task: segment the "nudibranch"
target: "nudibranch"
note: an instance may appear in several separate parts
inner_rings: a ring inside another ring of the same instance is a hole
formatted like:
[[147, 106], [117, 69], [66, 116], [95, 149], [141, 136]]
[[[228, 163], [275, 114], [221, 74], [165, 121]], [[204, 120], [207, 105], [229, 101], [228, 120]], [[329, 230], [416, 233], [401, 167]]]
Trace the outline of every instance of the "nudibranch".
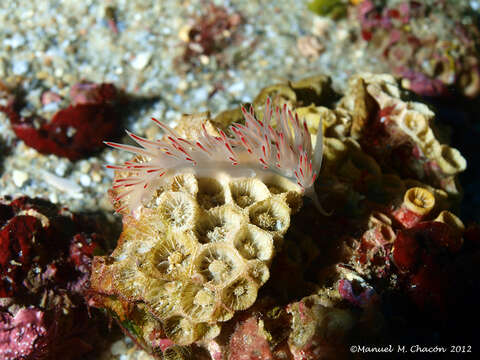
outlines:
[[286, 104], [281, 108], [272, 106], [272, 101], [268, 98], [265, 103], [263, 122], [256, 118], [252, 107], [248, 110], [242, 107], [245, 124], [235, 123], [229, 127], [232, 136], [227, 136], [224, 131], [218, 129], [219, 136], [214, 136], [208, 133], [204, 124], [199, 139], [191, 140], [184, 139], [174, 130], [157, 119], [152, 119], [166, 134], [163, 140], [148, 140], [127, 131], [127, 134], [140, 146], [135, 146], [110, 142], [104, 142], [109, 146], [130, 152], [138, 156], [135, 161], [126, 161], [123, 165], [107, 165], [108, 168], [128, 173], [127, 177], [117, 177], [114, 181], [115, 203], [122, 201], [116, 210], [119, 212], [127, 208], [135, 215], [144, 202], [151, 199], [156, 189], [163, 185], [164, 179], [185, 172], [192, 172], [198, 176], [210, 176], [226, 172], [230, 177], [255, 177], [261, 180], [272, 173], [279, 174], [297, 186], [299, 192], [310, 198], [318, 209], [322, 210], [314, 188], [314, 184], [320, 170], [323, 153], [323, 137], [321, 125], [316, 135], [315, 147], [312, 147], [312, 139], [306, 123], [300, 120], [297, 113], [288, 108]]

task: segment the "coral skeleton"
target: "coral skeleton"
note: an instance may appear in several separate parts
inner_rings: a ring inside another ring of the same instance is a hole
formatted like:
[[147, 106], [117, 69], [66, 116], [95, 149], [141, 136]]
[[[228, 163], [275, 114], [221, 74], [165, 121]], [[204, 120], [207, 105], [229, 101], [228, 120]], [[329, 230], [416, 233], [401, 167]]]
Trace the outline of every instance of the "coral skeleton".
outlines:
[[[305, 122], [300, 122], [298, 115], [290, 110], [285, 103], [282, 109], [273, 107], [271, 99], [267, 98], [262, 122], [256, 118], [252, 107], [248, 110], [242, 107], [245, 124], [234, 123], [229, 128], [233, 136], [229, 138], [223, 130], [218, 130], [219, 137], [208, 133], [204, 124], [200, 137], [194, 141], [183, 138], [175, 131], [158, 120], [152, 119], [167, 133], [164, 139], [152, 141], [138, 136], [128, 131], [127, 133], [140, 147], [110, 142], [106, 142], [107, 145], [138, 155], [134, 161], [127, 161], [122, 166], [110, 165], [106, 167], [127, 173], [127, 177], [117, 177], [113, 187], [116, 191], [115, 202], [122, 204], [116, 208], [118, 213], [127, 208], [135, 215], [139, 207], [151, 198], [156, 190], [165, 183], [165, 179], [178, 174], [191, 171], [198, 176], [211, 176], [215, 174], [225, 173], [233, 177], [256, 177], [262, 180], [272, 172], [283, 176], [298, 186], [298, 190], [313, 200], [314, 204], [321, 210], [314, 188], [314, 183], [320, 169], [323, 152], [323, 140], [322, 129], [320, 125], [316, 137], [315, 149], [312, 146], [311, 135]], [[272, 127], [275, 121], [276, 128]]]

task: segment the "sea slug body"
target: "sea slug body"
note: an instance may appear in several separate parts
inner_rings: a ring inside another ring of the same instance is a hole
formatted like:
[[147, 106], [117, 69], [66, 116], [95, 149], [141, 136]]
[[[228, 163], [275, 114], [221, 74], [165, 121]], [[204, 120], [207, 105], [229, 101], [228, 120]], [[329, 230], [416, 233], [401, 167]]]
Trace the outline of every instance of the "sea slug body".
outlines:
[[[196, 175], [213, 177], [217, 174], [226, 173], [232, 177], [256, 177], [262, 180], [271, 173], [279, 174], [298, 186], [298, 190], [311, 198], [317, 207], [321, 209], [314, 190], [314, 184], [320, 169], [323, 152], [323, 137], [321, 125], [316, 136], [315, 148], [312, 148], [311, 136], [305, 122], [300, 122], [299, 117], [284, 105], [282, 109], [273, 109], [271, 100], [267, 98], [262, 122], [255, 117], [252, 107], [249, 111], [242, 107], [245, 124], [235, 123], [228, 127], [233, 137], [228, 137], [223, 130], [218, 130], [219, 136], [210, 135], [204, 125], [200, 137], [194, 141], [183, 138], [175, 131], [158, 120], [153, 119], [165, 132], [165, 138], [161, 140], [148, 140], [127, 131], [127, 133], [139, 146], [105, 142], [110, 146], [133, 153], [137, 156], [134, 161], [128, 161], [119, 166], [111, 165], [106, 166], [129, 175], [116, 177], [114, 185], [116, 206], [117, 212], [127, 209], [135, 215], [140, 207], [153, 196], [154, 191], [164, 184], [166, 179], [184, 172], [192, 172]], [[272, 128], [275, 121], [276, 129]]]

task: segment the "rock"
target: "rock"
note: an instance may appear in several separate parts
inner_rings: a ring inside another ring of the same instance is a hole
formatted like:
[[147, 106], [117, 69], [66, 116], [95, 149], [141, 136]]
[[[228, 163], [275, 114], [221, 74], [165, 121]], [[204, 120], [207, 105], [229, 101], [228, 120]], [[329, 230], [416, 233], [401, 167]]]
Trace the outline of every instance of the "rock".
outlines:
[[17, 187], [21, 188], [24, 184], [29, 178], [28, 174], [26, 172], [17, 170], [14, 170], [12, 174], [12, 177], [13, 181]]
[[148, 52], [144, 52], [137, 54], [135, 58], [131, 63], [131, 65], [134, 69], [139, 71], [144, 69], [148, 64], [152, 56], [152, 53]]
[[29, 64], [27, 61], [23, 60], [19, 60], [15, 61], [14, 59], [12, 66], [12, 70], [15, 75], [22, 75], [26, 74], [29, 69]]

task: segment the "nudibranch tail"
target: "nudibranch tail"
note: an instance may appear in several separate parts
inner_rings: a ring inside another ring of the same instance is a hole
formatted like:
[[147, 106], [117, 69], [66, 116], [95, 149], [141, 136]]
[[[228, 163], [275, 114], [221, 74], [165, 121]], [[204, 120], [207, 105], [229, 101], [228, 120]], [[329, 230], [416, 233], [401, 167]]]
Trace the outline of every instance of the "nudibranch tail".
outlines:
[[[264, 172], [273, 172], [285, 177], [298, 185], [305, 194], [314, 200], [315, 205], [324, 213], [315, 194], [314, 184], [320, 170], [323, 153], [323, 137], [321, 123], [317, 134], [315, 148], [312, 149], [311, 136], [305, 121], [301, 122], [297, 114], [289, 109], [286, 104], [281, 108], [273, 108], [271, 99], [268, 98], [265, 105], [263, 121], [257, 120], [252, 109], [241, 108], [246, 124], [233, 123], [230, 127], [232, 137], [227, 136], [222, 130], [217, 129], [219, 136], [214, 136], [208, 133], [204, 124], [198, 140], [188, 140], [181, 137], [177, 132], [158, 120], [152, 120], [165, 131], [165, 138], [153, 141], [146, 139], [127, 131], [127, 135], [139, 146], [105, 142], [109, 146], [138, 155], [135, 161], [128, 161], [121, 165], [108, 165], [112, 169], [123, 172], [124, 177], [118, 175], [114, 182], [115, 202], [119, 202], [122, 210], [127, 207], [133, 212], [147, 200], [162, 183], [167, 175], [174, 175], [187, 169], [196, 173], [226, 172], [240, 176], [250, 176]], [[276, 128], [272, 124], [272, 120], [276, 120]]]

